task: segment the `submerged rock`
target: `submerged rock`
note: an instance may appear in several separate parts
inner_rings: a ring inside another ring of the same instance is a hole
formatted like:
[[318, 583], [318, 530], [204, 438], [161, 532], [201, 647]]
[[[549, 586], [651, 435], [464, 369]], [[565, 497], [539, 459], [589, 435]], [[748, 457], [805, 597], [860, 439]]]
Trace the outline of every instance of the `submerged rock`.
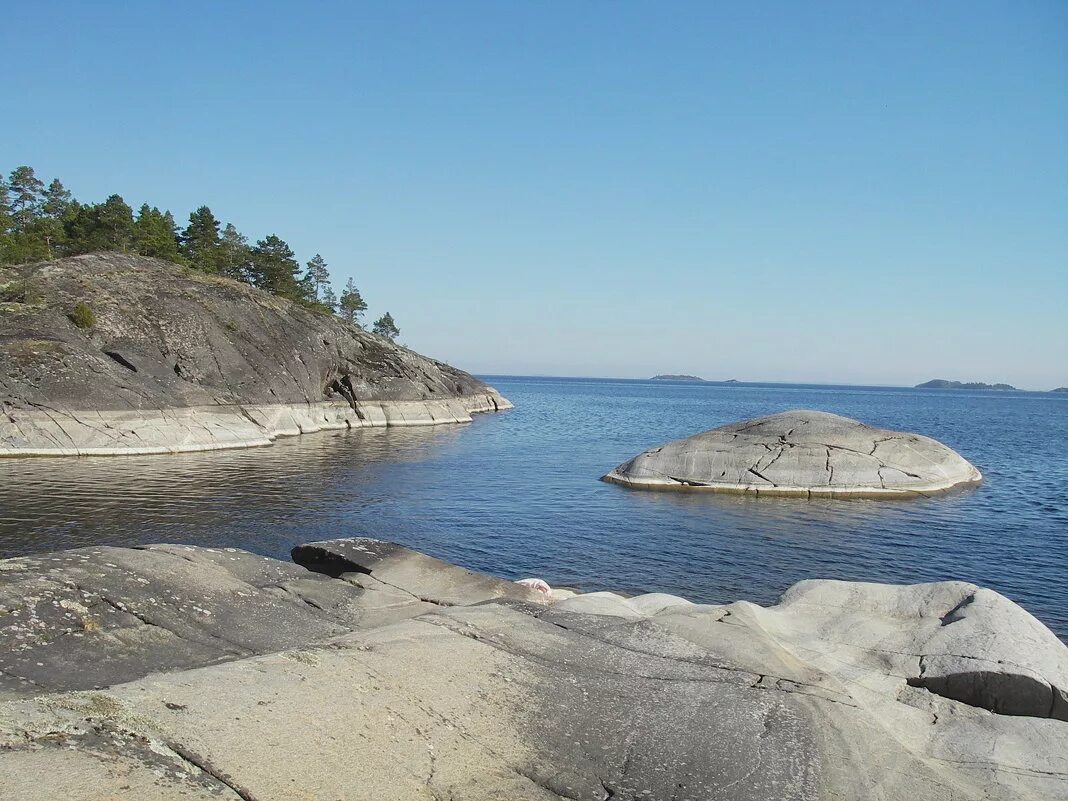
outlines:
[[[460, 370], [421, 355], [327, 313], [314, 311], [233, 280], [183, 269], [166, 261], [112, 252], [0, 269], [0, 287], [21, 286], [21, 292], [0, 293], [0, 455], [93, 455], [176, 452], [265, 445], [278, 437], [326, 429], [467, 422], [473, 413], [511, 407], [494, 389]], [[91, 314], [72, 315], [77, 306], [89, 309]]]
[[797, 410], [727, 425], [646, 451], [605, 475], [603, 480], [643, 489], [699, 489], [723, 492], [810, 497], [896, 497], [937, 493], [982, 481], [980, 472], [953, 450], [931, 438], [870, 427], [858, 421], [826, 412]]
[[455, 566], [389, 543], [359, 538], [313, 543], [293, 550], [303, 567], [234, 550], [152, 545], [145, 549], [100, 548], [0, 561], [0, 604], [6, 660], [0, 667], [0, 796], [9, 801], [49, 798], [168, 799], [491, 799], [773, 799], [874, 798], [934, 801], [983, 799], [1068, 799], [1068, 726], [1063, 717], [1068, 649], [1037, 620], [999, 594], [960, 582], [902, 586], [812, 580], [792, 587], [777, 606], [696, 604], [670, 595], [585, 594], [552, 604], [536, 590]]

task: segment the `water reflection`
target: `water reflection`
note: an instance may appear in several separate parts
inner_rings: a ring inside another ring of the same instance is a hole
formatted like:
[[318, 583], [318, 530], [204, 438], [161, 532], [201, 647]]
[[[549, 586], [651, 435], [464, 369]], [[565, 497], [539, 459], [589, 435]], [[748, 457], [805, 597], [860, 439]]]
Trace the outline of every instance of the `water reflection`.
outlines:
[[350, 510], [369, 509], [381, 500], [383, 488], [361, 479], [361, 473], [385, 459], [397, 465], [423, 463], [462, 434], [460, 426], [368, 429], [280, 439], [272, 447], [163, 456], [142, 456], [65, 459], [0, 459], [0, 555], [9, 556], [94, 544], [135, 545], [154, 540], [179, 540], [196, 544], [249, 544], [249, 538], [263, 549], [283, 555], [294, 542], [277, 542], [269, 530], [311, 516], [336, 513], [339, 502]]

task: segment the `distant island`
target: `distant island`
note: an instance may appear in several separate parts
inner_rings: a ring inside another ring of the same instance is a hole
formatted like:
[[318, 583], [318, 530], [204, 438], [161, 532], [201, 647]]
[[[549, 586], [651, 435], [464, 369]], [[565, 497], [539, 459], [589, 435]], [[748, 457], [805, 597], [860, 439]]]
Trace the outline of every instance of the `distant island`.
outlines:
[[916, 388], [931, 389], [952, 389], [975, 390], [991, 390], [1018, 391], [1016, 387], [1004, 383], [990, 384], [979, 382], [966, 382], [952, 381], [941, 379], [937, 379], [916, 385]]
[[1059, 393], [1068, 393], [1068, 387], [1061, 387], [1050, 390], [1050, 392]]
[[683, 382], [693, 382], [719, 384], [736, 384], [740, 382], [736, 379], [731, 379], [723, 381], [709, 381], [698, 376], [683, 374], [659, 374], [648, 380], [660, 381]]

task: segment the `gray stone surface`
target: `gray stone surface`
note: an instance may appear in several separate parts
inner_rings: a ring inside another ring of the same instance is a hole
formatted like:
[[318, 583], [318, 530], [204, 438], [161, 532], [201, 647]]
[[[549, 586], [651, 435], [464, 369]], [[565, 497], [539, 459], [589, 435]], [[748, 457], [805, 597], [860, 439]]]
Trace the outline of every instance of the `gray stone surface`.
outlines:
[[823, 497], [904, 497], [939, 493], [982, 481], [980, 472], [957, 453], [937, 441], [921, 435], [878, 429], [845, 417], [818, 411], [797, 410], [731, 424], [651, 449], [622, 464], [603, 477], [607, 481], [639, 489], [698, 490], [778, 496]]
[[537, 603], [545, 602], [545, 595], [526, 586], [472, 571], [389, 542], [367, 538], [347, 538], [305, 544], [295, 547], [292, 552], [294, 562], [314, 572], [343, 578], [350, 581], [365, 583], [369, 580], [409, 594], [423, 601], [442, 606], [469, 605], [495, 599], [507, 599]]
[[[774, 608], [743, 602], [713, 607], [658, 593], [628, 599], [609, 593], [580, 594], [554, 604], [531, 602], [520, 587], [374, 540], [338, 540], [298, 547], [295, 557], [321, 573], [236, 551], [159, 546], [140, 551], [98, 549], [3, 562], [4, 610], [42, 574], [48, 586], [95, 580], [93, 592], [139, 609], [193, 581], [195, 586], [157, 622], [183, 639], [236, 642], [241, 650], [153, 671], [159, 662], [117, 675], [113, 686], [69, 692], [16, 693], [0, 704], [0, 797], [7, 799], [382, 799], [480, 801], [491, 799], [664, 799], [1068, 799], [1068, 723], [1041, 713], [1022, 681], [1062, 688], [1068, 649], [1029, 615], [998, 594], [962, 583], [896, 586], [820, 581], [796, 584]], [[965, 702], [911, 680], [930, 673], [936, 656], [943, 676], [979, 661], [983, 673], [1005, 675]], [[102, 624], [74, 639], [86, 664], [103, 652], [90, 639], [115, 636]], [[69, 627], [73, 621], [49, 618], [41, 632]], [[35, 661], [49, 663], [48, 644], [36, 644]], [[367, 609], [393, 610], [382, 618], [367, 617]], [[268, 605], [263, 616], [248, 611], [251, 603]], [[213, 611], [213, 630], [196, 607]]]
[[[154, 259], [124, 254], [100, 254], [0, 269], [0, 285], [32, 286], [21, 302], [0, 302], [0, 456], [156, 453], [269, 444], [275, 437], [325, 429], [385, 425], [420, 425], [469, 421], [471, 413], [509, 408], [508, 400], [467, 373], [425, 357], [328, 314], [314, 312], [241, 283], [188, 270]], [[91, 329], [78, 328], [67, 316], [79, 301], [88, 304], [97, 318]]]
[[[807, 658], [823, 663], [816, 653], [817, 649], [838, 663], [864, 659], [869, 670], [893, 662], [893, 675], [904, 675], [911, 686], [922, 687], [933, 693], [1001, 714], [1068, 720], [1068, 661], [1063, 642], [1032, 615], [996, 592], [961, 581], [902, 586], [824, 580], [799, 582], [785, 594], [775, 612], [785, 620], [779, 626], [782, 638], [789, 637], [808, 652]], [[903, 617], [912, 621], [908, 628], [896, 623]]]
[[214, 549], [180, 545], [155, 545], [141, 549], [96, 547], [0, 561], [0, 698], [31, 695], [44, 691], [98, 688], [137, 678], [152, 672], [188, 668], [323, 641], [362, 625], [378, 625], [422, 613], [427, 607], [409, 594], [384, 585], [362, 587], [310, 572], [299, 566], [230, 548]]

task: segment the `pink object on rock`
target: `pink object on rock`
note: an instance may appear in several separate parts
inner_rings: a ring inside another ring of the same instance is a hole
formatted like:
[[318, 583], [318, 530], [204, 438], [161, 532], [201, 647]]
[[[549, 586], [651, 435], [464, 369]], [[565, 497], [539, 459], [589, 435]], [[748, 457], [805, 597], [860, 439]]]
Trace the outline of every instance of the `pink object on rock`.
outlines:
[[515, 583], [526, 586], [546, 594], [551, 594], [552, 591], [549, 585], [543, 580], [539, 578], [527, 578], [518, 581]]

